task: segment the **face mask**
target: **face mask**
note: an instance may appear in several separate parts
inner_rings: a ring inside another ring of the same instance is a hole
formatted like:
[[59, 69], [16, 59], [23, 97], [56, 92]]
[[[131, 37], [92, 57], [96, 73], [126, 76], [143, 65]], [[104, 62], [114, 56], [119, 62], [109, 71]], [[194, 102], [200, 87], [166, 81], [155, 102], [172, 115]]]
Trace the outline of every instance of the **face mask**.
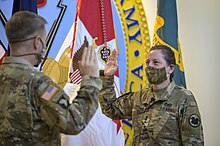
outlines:
[[34, 67], [38, 67], [39, 65], [39, 64], [43, 63], [43, 62], [45, 59], [46, 53], [47, 51], [46, 46], [41, 39], [40, 37], [40, 40], [42, 44], [43, 47], [41, 51], [39, 52], [41, 53], [31, 53], [19, 55], [16, 55], [16, 57], [26, 56], [31, 55], [35, 55], [36, 56], [38, 61], [37, 60], [37, 64], [34, 65]]
[[39, 64], [43, 63], [44, 59], [45, 61], [46, 49], [42, 49], [40, 53], [31, 53], [19, 55], [15, 55], [15, 57], [19, 57], [23, 56], [34, 55], [36, 56], [38, 61], [37, 60], [37, 64], [34, 65], [34, 67], [38, 67], [39, 65]]
[[38, 61], [36, 65], [34, 66], [37, 66], [43, 62], [45, 58], [46, 54], [47, 51], [45, 50], [47, 50], [46, 47], [46, 46], [41, 39], [40, 37], [40, 40], [42, 44], [43, 47], [40, 53], [38, 54], [36, 54], [37, 59]]
[[166, 70], [165, 67], [160, 69], [157, 69], [153, 67], [146, 67], [145, 69], [146, 73], [149, 83], [154, 84], [159, 84], [166, 80], [167, 80]]

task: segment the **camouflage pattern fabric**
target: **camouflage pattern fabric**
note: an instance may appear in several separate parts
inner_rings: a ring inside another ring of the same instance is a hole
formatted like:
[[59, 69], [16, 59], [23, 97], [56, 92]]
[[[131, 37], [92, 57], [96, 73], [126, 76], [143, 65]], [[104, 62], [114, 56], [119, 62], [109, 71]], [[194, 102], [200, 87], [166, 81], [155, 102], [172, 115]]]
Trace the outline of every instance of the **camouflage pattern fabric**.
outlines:
[[57, 146], [61, 145], [60, 132], [67, 134], [77, 134], [84, 129], [94, 114], [98, 106], [98, 95], [103, 83], [100, 79], [88, 76], [83, 77], [80, 89], [76, 98], [71, 104], [69, 98], [62, 89], [47, 76], [41, 72], [33, 68], [33, 66], [23, 59], [16, 57], [6, 57], [0, 67], [0, 146], [34, 146], [32, 145], [40, 146]]
[[164, 146], [195, 145], [204, 145], [203, 131], [201, 121], [200, 115], [197, 104], [193, 95], [190, 91], [178, 86], [171, 82], [167, 88], [158, 90], [153, 90], [153, 87], [145, 88], [141, 90], [136, 92], [132, 92], [124, 94], [117, 98], [115, 96], [113, 81], [114, 81], [113, 77], [103, 77], [103, 87], [100, 93], [100, 100], [102, 109], [104, 114], [113, 119], [122, 119], [133, 118], [134, 136], [133, 142], [133, 146], [158, 146], [162, 145]]

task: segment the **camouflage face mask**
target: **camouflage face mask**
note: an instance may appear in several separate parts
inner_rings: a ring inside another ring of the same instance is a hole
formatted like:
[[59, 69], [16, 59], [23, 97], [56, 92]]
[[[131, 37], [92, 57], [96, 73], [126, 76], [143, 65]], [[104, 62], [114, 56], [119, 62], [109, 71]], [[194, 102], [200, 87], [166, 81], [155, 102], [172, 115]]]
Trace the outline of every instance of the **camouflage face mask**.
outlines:
[[45, 59], [46, 53], [46, 46], [44, 46], [39, 54], [37, 54], [37, 57], [38, 61], [37, 65], [41, 64]]
[[166, 71], [165, 67], [160, 69], [157, 69], [153, 67], [146, 67], [145, 69], [146, 73], [149, 83], [154, 84], [159, 84], [166, 80], [167, 80]]
[[38, 61], [36, 65], [34, 66], [36, 67], [44, 61], [45, 59], [46, 54], [47, 50], [45, 43], [43, 43], [43, 42], [40, 37], [40, 40], [42, 44], [43, 47], [39, 54], [36, 54]]

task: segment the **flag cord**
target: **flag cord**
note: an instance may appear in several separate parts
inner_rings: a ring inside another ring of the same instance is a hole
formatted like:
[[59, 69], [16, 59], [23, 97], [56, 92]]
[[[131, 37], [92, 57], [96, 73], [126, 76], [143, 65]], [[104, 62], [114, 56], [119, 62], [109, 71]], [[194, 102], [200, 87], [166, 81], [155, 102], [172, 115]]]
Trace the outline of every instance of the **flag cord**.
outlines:
[[104, 7], [104, 1], [102, 0], [100, 0], [101, 12], [101, 16], [102, 26], [103, 36], [104, 42], [104, 46], [107, 46], [107, 37], [106, 28], [105, 21], [105, 17], [104, 10], [105, 12]]

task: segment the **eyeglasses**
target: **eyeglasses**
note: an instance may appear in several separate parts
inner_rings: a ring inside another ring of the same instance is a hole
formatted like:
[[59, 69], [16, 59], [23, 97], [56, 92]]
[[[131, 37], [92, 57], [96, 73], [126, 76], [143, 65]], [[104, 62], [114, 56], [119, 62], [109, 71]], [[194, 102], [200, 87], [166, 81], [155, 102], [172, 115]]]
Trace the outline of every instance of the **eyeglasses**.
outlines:
[[22, 42], [27, 41], [33, 39], [35, 39], [37, 36], [29, 38], [25, 39], [15, 40], [10, 40], [10, 43]]
[[39, 38], [42, 44], [44, 49], [46, 49], [46, 45], [41, 38], [40, 36]]

